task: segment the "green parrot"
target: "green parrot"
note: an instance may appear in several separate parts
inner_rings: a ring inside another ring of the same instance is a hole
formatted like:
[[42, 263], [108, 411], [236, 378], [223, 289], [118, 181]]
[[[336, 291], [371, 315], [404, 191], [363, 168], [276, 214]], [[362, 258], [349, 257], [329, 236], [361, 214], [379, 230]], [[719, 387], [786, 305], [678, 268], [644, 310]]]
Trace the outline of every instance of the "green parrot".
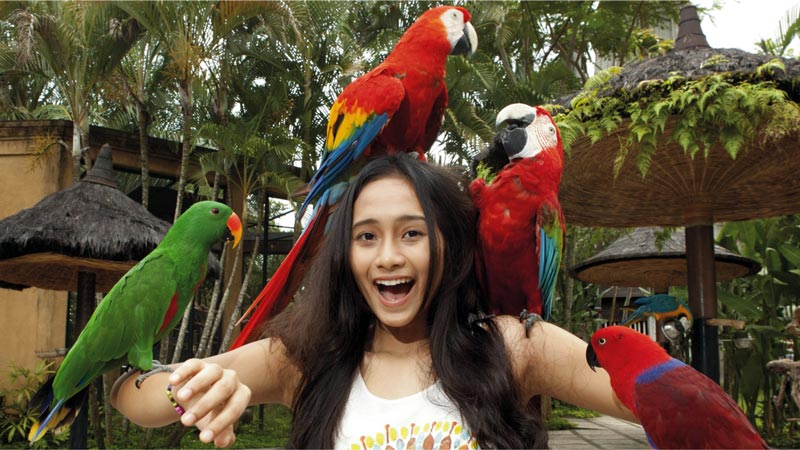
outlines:
[[74, 420], [82, 403], [89, 384], [104, 372], [126, 364], [146, 372], [153, 367], [153, 346], [172, 330], [181, 319], [195, 292], [202, 283], [207, 270], [208, 254], [213, 244], [222, 239], [233, 240], [234, 248], [241, 238], [242, 226], [240, 219], [228, 206], [217, 202], [203, 201], [195, 204], [179, 217], [156, 248], [124, 275], [111, 289], [97, 308], [53, 377], [41, 387], [30, 406], [39, 409], [39, 419], [33, 424], [28, 436], [30, 443], [37, 442], [48, 429], [60, 433]]

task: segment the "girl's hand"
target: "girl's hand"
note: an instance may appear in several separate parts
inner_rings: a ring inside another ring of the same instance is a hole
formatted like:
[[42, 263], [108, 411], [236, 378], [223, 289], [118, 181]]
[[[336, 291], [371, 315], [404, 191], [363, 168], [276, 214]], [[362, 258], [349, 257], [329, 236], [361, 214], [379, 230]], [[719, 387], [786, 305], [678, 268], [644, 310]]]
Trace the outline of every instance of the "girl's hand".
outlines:
[[235, 371], [197, 359], [189, 359], [178, 367], [169, 377], [175, 399], [186, 411], [181, 417], [182, 424], [186, 426], [196, 426], [200, 431], [200, 440], [205, 443], [213, 442], [217, 447], [228, 447], [235, 442], [234, 424], [239, 418], [249, 404], [251, 392], [247, 386], [241, 383]]

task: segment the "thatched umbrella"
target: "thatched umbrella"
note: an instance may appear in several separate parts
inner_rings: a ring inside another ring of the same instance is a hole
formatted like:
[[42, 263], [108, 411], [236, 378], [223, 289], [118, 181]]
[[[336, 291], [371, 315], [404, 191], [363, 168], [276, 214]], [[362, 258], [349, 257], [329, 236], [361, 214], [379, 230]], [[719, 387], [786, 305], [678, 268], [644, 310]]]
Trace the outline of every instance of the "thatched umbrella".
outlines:
[[637, 227], [646, 226], [685, 226], [689, 300], [695, 316], [692, 366], [718, 381], [719, 372], [717, 327], [708, 325], [705, 320], [715, 317], [717, 309], [713, 231], [713, 222], [752, 219], [800, 212], [800, 108], [796, 102], [800, 99], [800, 61], [751, 54], [737, 49], [711, 49], [706, 42], [695, 8], [688, 5], [681, 8], [681, 20], [674, 52], [629, 64], [602, 86], [589, 86], [577, 96], [562, 100], [570, 111], [557, 118], [568, 152], [559, 196], [567, 223], [585, 226]]
[[80, 273], [92, 274], [97, 291], [107, 292], [128, 269], [154, 249], [169, 229], [169, 223], [154, 216], [118, 189], [112, 163], [110, 146], [104, 145], [90, 173], [78, 183], [46, 197], [32, 207], [21, 211], [0, 221], [0, 287], [15, 288], [35, 287], [53, 290], [79, 291]]
[[[683, 230], [676, 230], [657, 246], [657, 235], [661, 229], [654, 227], [638, 228], [614, 241], [607, 247], [593, 256], [569, 268], [569, 274], [582, 281], [595, 284], [628, 287], [649, 287], [660, 293], [666, 293], [670, 286], [686, 286], [688, 282], [685, 236]], [[714, 252], [716, 281], [728, 281], [732, 279], [757, 273], [761, 265], [753, 260], [736, 254], [718, 245], [714, 245]]]

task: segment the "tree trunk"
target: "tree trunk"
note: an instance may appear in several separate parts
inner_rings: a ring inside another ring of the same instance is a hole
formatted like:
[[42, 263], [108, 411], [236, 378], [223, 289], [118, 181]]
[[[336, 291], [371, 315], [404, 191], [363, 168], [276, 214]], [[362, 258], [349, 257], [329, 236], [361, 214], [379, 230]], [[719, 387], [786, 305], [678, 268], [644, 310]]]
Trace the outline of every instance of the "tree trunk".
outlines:
[[212, 293], [212, 297], [210, 302], [200, 340], [196, 353], [196, 357], [201, 358], [209, 355], [213, 339], [210, 338], [216, 312], [216, 308], [221, 292], [221, 281], [223, 277], [225, 265], [224, 264], [227, 254], [228, 246], [224, 246], [220, 259], [220, 276], [215, 282]]
[[[185, 190], [189, 161], [192, 148], [193, 107], [191, 85], [191, 79], [185, 79], [180, 81], [180, 90], [181, 104], [183, 115], [182, 134], [182, 148], [180, 172], [178, 183], [175, 213], [173, 223], [178, 219], [182, 212], [183, 206], [183, 194]], [[165, 361], [169, 353], [169, 346], [170, 336], [166, 335], [162, 340], [159, 356], [159, 361]], [[179, 342], [176, 346], [182, 346], [183, 335], [179, 334], [177, 338]], [[186, 329], [184, 323], [188, 321], [188, 316], [184, 316], [184, 320], [181, 323], [181, 329]]]
[[171, 362], [173, 364], [179, 362], [186, 333], [189, 327], [190, 317], [191, 311], [193, 307], [194, 301], [194, 295], [192, 300], [187, 307], [183, 315], [173, 355]]
[[[214, 335], [219, 327], [225, 312], [225, 307], [230, 295], [232, 281], [235, 276], [238, 269], [238, 264], [239, 258], [234, 256], [234, 261], [226, 287], [217, 311], [213, 326], [210, 333], [210, 337]], [[209, 355], [212, 346], [209, 340]], [[221, 351], [224, 347], [220, 346]]]
[[111, 374], [105, 373], [103, 376], [103, 417], [105, 417], [106, 433], [106, 445], [112, 449], [114, 446], [114, 416], [113, 412], [114, 410], [111, 406], [111, 388], [113, 384], [111, 380]]
[[[255, 233], [255, 238], [250, 260], [248, 266], [237, 301], [220, 347], [221, 350], [227, 347], [236, 323], [239, 319], [242, 305], [246, 292], [246, 286], [248, 286], [250, 278], [254, 268], [256, 259], [254, 255], [258, 255], [261, 238], [261, 232], [264, 212], [264, 208], [259, 208], [257, 216], [257, 222]], [[259, 191], [257, 205], [263, 205], [266, 196], [264, 188]]]
[[78, 121], [73, 121], [72, 149], [73, 167], [73, 180], [76, 184], [81, 178], [81, 139], [80, 126]]
[[136, 101], [139, 141], [141, 172], [141, 204], [147, 210], [149, 206], [149, 189], [150, 185], [149, 174], [149, 137], [147, 131], [149, 122], [147, 113], [143, 104], [137, 98]]
[[193, 116], [194, 109], [192, 97], [191, 80], [181, 80], [180, 87], [181, 106], [183, 114], [182, 135], [182, 148], [180, 172], [178, 183], [178, 193], [174, 218], [176, 221], [182, 212], [183, 202], [183, 195], [186, 185], [186, 181], [190, 156], [192, 151], [192, 138]]

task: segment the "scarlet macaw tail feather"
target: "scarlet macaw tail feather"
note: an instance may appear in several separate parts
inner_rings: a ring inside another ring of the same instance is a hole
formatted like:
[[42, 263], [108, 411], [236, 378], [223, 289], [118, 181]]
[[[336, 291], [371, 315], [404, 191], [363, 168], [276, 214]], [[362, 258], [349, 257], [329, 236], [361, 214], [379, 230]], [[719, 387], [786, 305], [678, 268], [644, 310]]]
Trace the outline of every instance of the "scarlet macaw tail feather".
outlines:
[[306, 272], [306, 256], [315, 254], [317, 245], [322, 235], [327, 218], [329, 207], [324, 203], [316, 211], [309, 224], [301, 235], [269, 281], [239, 320], [238, 325], [252, 312], [251, 317], [229, 349], [232, 350], [257, 339], [261, 336], [268, 321], [286, 307], [298, 288]]

